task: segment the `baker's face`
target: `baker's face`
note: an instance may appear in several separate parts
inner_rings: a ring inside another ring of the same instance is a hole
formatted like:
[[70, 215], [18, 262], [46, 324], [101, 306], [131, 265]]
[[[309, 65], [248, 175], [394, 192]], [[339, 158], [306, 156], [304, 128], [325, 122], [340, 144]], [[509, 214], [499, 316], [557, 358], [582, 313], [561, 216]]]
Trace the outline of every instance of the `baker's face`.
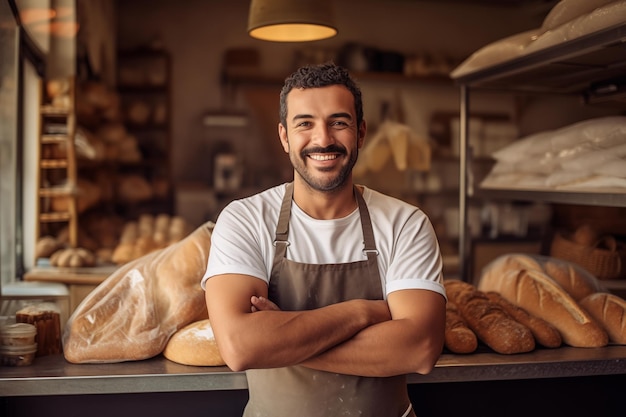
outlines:
[[362, 147], [366, 129], [364, 121], [357, 127], [353, 96], [345, 86], [334, 85], [318, 88], [292, 89], [287, 96], [287, 126], [279, 125], [279, 136], [284, 149], [288, 154], [297, 174], [315, 190], [327, 191], [339, 188], [347, 182], [358, 157], [358, 150]]

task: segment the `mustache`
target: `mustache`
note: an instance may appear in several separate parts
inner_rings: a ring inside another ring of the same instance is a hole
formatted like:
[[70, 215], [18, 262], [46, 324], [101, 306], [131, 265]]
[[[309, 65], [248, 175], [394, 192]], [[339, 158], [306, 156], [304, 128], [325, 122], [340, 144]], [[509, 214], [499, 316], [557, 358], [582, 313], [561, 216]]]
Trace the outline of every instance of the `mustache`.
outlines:
[[304, 157], [314, 153], [318, 154], [325, 153], [332, 153], [347, 154], [346, 148], [333, 144], [326, 147], [314, 147], [305, 149], [301, 151], [301, 156]]

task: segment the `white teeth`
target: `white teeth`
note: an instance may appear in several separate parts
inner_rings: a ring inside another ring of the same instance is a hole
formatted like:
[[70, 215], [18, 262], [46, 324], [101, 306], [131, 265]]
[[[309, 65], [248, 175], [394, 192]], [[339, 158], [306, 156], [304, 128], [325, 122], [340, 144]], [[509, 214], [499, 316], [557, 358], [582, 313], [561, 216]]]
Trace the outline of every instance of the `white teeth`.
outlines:
[[324, 155], [316, 154], [311, 154], [310, 156], [311, 158], [316, 160], [323, 161], [335, 159], [337, 158], [337, 155], [335, 154], [322, 154]]

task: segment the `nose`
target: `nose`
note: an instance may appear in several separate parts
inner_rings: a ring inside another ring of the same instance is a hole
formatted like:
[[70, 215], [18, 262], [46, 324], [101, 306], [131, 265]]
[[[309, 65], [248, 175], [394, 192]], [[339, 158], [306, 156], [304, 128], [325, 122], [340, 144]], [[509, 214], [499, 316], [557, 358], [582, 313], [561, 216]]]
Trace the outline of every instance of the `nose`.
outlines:
[[332, 133], [332, 129], [325, 123], [318, 123], [313, 130], [312, 142], [318, 146], [325, 147], [336, 142]]

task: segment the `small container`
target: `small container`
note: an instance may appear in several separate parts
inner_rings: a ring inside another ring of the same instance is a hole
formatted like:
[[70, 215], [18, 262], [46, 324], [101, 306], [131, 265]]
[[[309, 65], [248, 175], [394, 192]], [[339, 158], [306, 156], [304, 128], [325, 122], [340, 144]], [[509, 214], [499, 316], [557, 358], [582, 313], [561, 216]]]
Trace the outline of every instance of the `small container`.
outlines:
[[13, 324], [5, 325], [0, 327], [0, 346], [31, 346], [36, 343], [37, 328], [33, 324], [23, 323], [15, 323]]
[[27, 366], [33, 363], [37, 350], [37, 344], [31, 344], [33, 345], [13, 346], [0, 346], [0, 365], [7, 366]]

